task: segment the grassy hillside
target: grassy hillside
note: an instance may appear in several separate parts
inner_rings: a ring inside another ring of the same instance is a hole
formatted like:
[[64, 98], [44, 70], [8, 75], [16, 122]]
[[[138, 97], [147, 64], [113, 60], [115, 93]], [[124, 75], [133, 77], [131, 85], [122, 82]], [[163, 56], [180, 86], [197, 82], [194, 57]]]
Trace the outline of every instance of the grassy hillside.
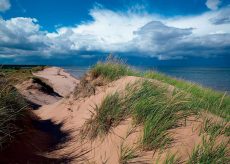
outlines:
[[43, 70], [46, 67], [44, 66], [37, 66], [39, 67], [25, 68], [19, 68], [21, 67], [13, 68], [8, 67], [4, 68], [5, 67], [1, 68], [0, 69], [0, 77], [8, 79], [8, 82], [14, 85], [18, 83], [22, 82], [31, 78], [32, 77], [33, 77], [32, 73], [35, 72]]
[[23, 122], [24, 119], [28, 119], [25, 117], [28, 117], [29, 113], [27, 109], [27, 105], [24, 99], [10, 83], [7, 79], [3, 78], [0, 78], [0, 123], [1, 121], [0, 128], [0, 148], [3, 149], [5, 148], [6, 144], [13, 141], [16, 136], [23, 131], [24, 127]]
[[212, 90], [212, 89], [202, 87], [200, 85], [170, 77], [166, 75], [153, 71], [144, 72], [140, 72], [133, 70], [125, 64], [121, 63], [117, 59], [113, 60], [110, 59], [105, 62], [100, 62], [93, 66], [90, 72], [94, 78], [101, 76], [111, 81], [119, 78], [123, 76], [137, 76], [151, 79], [155, 79], [170, 85], [172, 85], [181, 90], [186, 92], [191, 95], [191, 97], [193, 100], [190, 105], [194, 110], [201, 111], [208, 111], [212, 113], [222, 117], [229, 121], [230, 119], [230, 96], [225, 93], [220, 92]]
[[[139, 144], [141, 149], [145, 151], [152, 150], [162, 150], [167, 148], [172, 143], [173, 139], [170, 134], [169, 130], [182, 126], [183, 120], [187, 120], [188, 116], [202, 117], [202, 113], [210, 113], [213, 118], [219, 115], [220, 121], [212, 121], [212, 119], [202, 118], [204, 122], [200, 132], [203, 139], [202, 143], [196, 147], [194, 149], [187, 162], [188, 163], [226, 163], [230, 162], [229, 154], [230, 152], [228, 145], [230, 141], [229, 138], [230, 130], [229, 126], [230, 114], [230, 97], [225, 93], [218, 92], [192, 83], [180, 80], [155, 72], [140, 72], [133, 70], [123, 63], [120, 63], [117, 59], [113, 60], [109, 60], [104, 62], [100, 62], [93, 66], [89, 74], [94, 79], [106, 79], [106, 81], [112, 81], [120, 78], [123, 76], [134, 76], [143, 77], [143, 80], [131, 86], [127, 86], [124, 93], [115, 93], [107, 96], [103, 101], [101, 105], [94, 108], [96, 112], [86, 123], [83, 130], [84, 134], [92, 139], [105, 136], [113, 128], [119, 125], [121, 121], [131, 117], [134, 125], [141, 125], [143, 128], [143, 135]], [[175, 154], [167, 156], [165, 163], [178, 163], [178, 159]], [[170, 96], [166, 87], [170, 85], [175, 86], [174, 92]], [[154, 79], [165, 84], [166, 85], [160, 85], [152, 83], [150, 79]], [[217, 141], [221, 136], [227, 139], [222, 142]], [[131, 149], [128, 153], [131, 159], [133, 153]], [[125, 159], [128, 156], [124, 155]]]
[[32, 77], [32, 72], [34, 72], [42, 69], [44, 68], [38, 67], [34, 67], [36, 68], [26, 69], [14, 69], [8, 68], [4, 69], [0, 69], [0, 123], [0, 149], [2, 150], [6, 148], [8, 144], [14, 141], [15, 137], [17, 137], [17, 135], [22, 134], [25, 130], [27, 128], [26, 121], [30, 119], [31, 115], [29, 110], [28, 109], [28, 105], [22, 95], [18, 92], [14, 86], [16, 84], [24, 81]]

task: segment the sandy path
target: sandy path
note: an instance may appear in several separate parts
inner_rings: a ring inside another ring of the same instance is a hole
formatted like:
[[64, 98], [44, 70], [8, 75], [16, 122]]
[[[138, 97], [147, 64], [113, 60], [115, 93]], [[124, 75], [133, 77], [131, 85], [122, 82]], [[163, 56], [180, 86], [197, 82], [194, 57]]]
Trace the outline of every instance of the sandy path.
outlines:
[[50, 67], [36, 73], [34, 73], [34, 75], [45, 79], [48, 80], [49, 84], [50, 82], [55, 91], [64, 97], [68, 96], [74, 89], [77, 83], [79, 83], [79, 80], [76, 79], [68, 73], [66, 73], [63, 69], [56, 67]]
[[[34, 78], [17, 85], [16, 87], [18, 90], [28, 101], [32, 105], [30, 109], [34, 113], [31, 113], [31, 117], [29, 117], [25, 120], [23, 119], [18, 122], [24, 124], [26, 130], [10, 145], [0, 155], [0, 163], [16, 163], [20, 164], [29, 163], [68, 163], [70, 155], [65, 158], [62, 151], [62, 156], [58, 155], [53, 155], [48, 152], [58, 149], [57, 146], [64, 142], [63, 138], [64, 139], [68, 137], [70, 133], [64, 132], [62, 120], [65, 118], [65, 114], [68, 115], [69, 113], [64, 110], [57, 111], [56, 109], [59, 107], [66, 107], [66, 105], [61, 103], [68, 98], [66, 97], [71, 94], [79, 81], [66, 72], [60, 68], [52, 67], [39, 72], [34, 74], [36, 76], [41, 77], [38, 83], [39, 79]], [[53, 111], [53, 115], [46, 113], [42, 110], [43, 108], [52, 109]], [[55, 115], [60, 116], [59, 119], [60, 124], [55, 121]], [[56, 103], [59, 106], [55, 106]]]

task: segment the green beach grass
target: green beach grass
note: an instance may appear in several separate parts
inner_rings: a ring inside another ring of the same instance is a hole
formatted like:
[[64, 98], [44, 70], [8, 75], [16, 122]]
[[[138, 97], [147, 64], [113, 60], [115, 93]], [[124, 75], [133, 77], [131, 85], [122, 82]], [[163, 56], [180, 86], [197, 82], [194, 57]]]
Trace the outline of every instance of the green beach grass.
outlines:
[[26, 122], [31, 119], [32, 115], [28, 108], [28, 104], [23, 97], [17, 90], [14, 86], [15, 85], [29, 79], [33, 77], [32, 72], [40, 71], [41, 70], [45, 68], [41, 67], [35, 67], [33, 68], [20, 68], [16, 69], [12, 68], [0, 68], [0, 151], [4, 150], [7, 146], [9, 144], [13, 142], [17, 136], [23, 133], [29, 125], [28, 126]]
[[132, 159], [133, 161], [134, 159], [139, 157], [139, 154], [137, 152], [137, 148], [133, 147], [131, 147], [124, 145], [124, 144], [123, 142], [120, 148], [120, 156], [119, 163], [121, 164], [125, 164], [132, 163]]
[[95, 139], [98, 136], [103, 136], [108, 133], [111, 128], [112, 127], [116, 126], [121, 121], [124, 116], [121, 110], [121, 106], [118, 92], [107, 96], [99, 107], [96, 105], [94, 108], [94, 109], [96, 113], [95, 114], [93, 113], [90, 119], [87, 120], [83, 130], [82, 134], [84, 134], [84, 137], [87, 136], [91, 139]]
[[[178, 164], [183, 163], [179, 160], [181, 159], [177, 157], [176, 154], [167, 154], [167, 155], [164, 161], [163, 160], [163, 164]], [[159, 162], [158, 160], [157, 164]]]
[[11, 85], [16, 85], [16, 84], [24, 81], [29, 79], [33, 77], [33, 72], [37, 72], [42, 70], [46, 67], [44, 66], [36, 66], [38, 67], [26, 68], [20, 68], [20, 67], [16, 69], [14, 68], [6, 67], [8, 68], [0, 68], [0, 76], [3, 77], [7, 78], [9, 83], [13, 84]]
[[155, 72], [156, 71], [139, 72], [130, 68], [130, 67], [124, 64], [124, 62], [119, 62], [119, 60], [117, 59], [112, 59], [110, 58], [104, 62], [98, 62], [95, 66], [94, 65], [90, 71], [95, 78], [101, 76], [111, 81], [112, 81], [119, 78], [123, 76], [136, 76], [141, 77], [158, 80], [161, 82], [174, 86], [178, 89], [179, 89], [190, 94], [193, 100], [190, 104], [193, 109], [198, 111], [208, 111], [225, 119], [228, 121], [230, 120], [230, 96], [225, 93], [220, 92], [207, 88], [200, 86], [200, 85], [185, 81], [170, 77], [161, 73]]
[[[187, 117], [193, 115], [201, 116], [205, 112], [209, 112], [220, 117], [222, 121], [218, 123], [210, 120], [205, 120], [202, 134], [210, 135], [209, 141], [203, 140], [202, 144], [196, 147], [190, 157], [188, 163], [201, 163], [204, 161], [219, 161], [223, 162], [227, 161], [227, 156], [229, 150], [224, 142], [216, 146], [216, 137], [223, 135], [227, 137], [229, 136], [229, 131], [228, 122], [230, 118], [230, 97], [225, 93], [218, 92], [192, 83], [177, 79], [155, 72], [139, 72], [131, 69], [123, 63], [119, 63], [118, 60], [112, 61], [98, 62], [90, 71], [93, 75], [94, 78], [103, 77], [110, 81], [116, 80], [124, 76], [136, 76], [146, 79], [135, 84], [126, 86], [125, 93], [115, 93], [106, 97], [103, 101], [101, 106], [97, 107], [96, 113], [87, 124], [95, 127], [90, 129], [97, 129], [97, 131], [94, 130], [94, 137], [97, 137], [99, 132], [102, 136], [108, 133], [111, 129], [113, 127], [117, 126], [120, 122], [126, 118], [131, 117], [133, 121], [134, 125], [143, 125], [143, 134], [140, 140], [140, 147], [144, 150], [162, 150], [168, 147], [171, 143], [172, 139], [169, 130], [180, 126], [182, 120], [186, 120]], [[178, 161], [174, 154], [166, 159], [165, 163], [172, 163]], [[168, 96], [167, 85], [171, 85], [176, 87], [171, 96]], [[133, 151], [124, 152], [124, 162], [126, 158], [132, 158]], [[163, 87], [152, 83], [150, 79], [154, 79], [164, 83]]]
[[24, 99], [11, 84], [7, 80], [7, 79], [0, 78], [0, 129], [0, 149], [3, 150], [6, 146], [8, 143], [12, 142], [17, 135], [23, 132], [24, 129], [23, 120], [27, 119], [28, 116], [29, 118], [29, 112], [27, 109], [27, 104]]
[[[187, 117], [192, 112], [188, 110], [189, 108], [189, 99], [181, 92], [176, 92], [170, 97], [167, 96], [167, 90], [154, 85], [148, 81], [143, 81], [130, 86], [127, 86], [124, 94], [120, 94], [116, 93], [106, 96], [102, 103], [99, 107], [97, 105], [94, 109], [96, 113], [86, 122], [84, 131], [91, 139], [100, 136], [104, 136], [110, 131], [112, 127], [116, 127], [121, 121], [132, 116], [134, 124], [139, 125], [143, 125], [144, 131], [141, 141], [142, 148], [146, 150], [151, 150], [160, 148], [162, 149], [166, 147], [172, 140], [167, 130], [174, 128], [178, 126], [178, 121]], [[139, 89], [135, 88], [140, 85]]]
[[190, 164], [219, 164], [228, 163], [230, 162], [229, 151], [228, 143], [224, 143], [224, 142], [218, 144], [214, 141], [217, 141], [212, 139], [211, 140], [206, 137], [203, 137], [202, 142], [202, 143], [194, 148], [192, 154], [191, 154], [187, 163]]

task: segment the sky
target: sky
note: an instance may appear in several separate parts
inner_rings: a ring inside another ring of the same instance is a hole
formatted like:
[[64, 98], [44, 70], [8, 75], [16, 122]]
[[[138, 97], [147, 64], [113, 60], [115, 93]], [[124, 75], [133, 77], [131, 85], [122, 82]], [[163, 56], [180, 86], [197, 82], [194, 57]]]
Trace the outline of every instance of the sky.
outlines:
[[89, 65], [111, 53], [126, 59], [135, 65], [149, 64], [150, 65], [181, 65], [188, 66], [193, 65], [216, 66], [230, 66], [230, 0], [122, 0], [32, 0], [0, 0], [0, 64], [40, 64], [63, 65]]

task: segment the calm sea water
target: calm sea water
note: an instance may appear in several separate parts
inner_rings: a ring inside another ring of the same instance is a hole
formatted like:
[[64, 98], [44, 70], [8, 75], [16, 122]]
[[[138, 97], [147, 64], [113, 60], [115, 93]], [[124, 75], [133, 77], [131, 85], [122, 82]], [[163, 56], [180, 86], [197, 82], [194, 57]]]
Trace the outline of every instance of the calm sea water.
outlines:
[[[211, 88], [215, 90], [224, 91], [228, 91], [226, 92], [230, 93], [230, 67], [228, 68], [208, 68], [188, 67], [147, 67], [149, 68], [143, 67], [145, 68], [137, 68], [135, 69], [146, 70], [156, 70], [170, 76], [178, 78], [197, 83], [203, 86]], [[78, 78], [82, 77], [84, 74], [89, 68], [90, 67], [64, 67], [66, 70], [74, 76]]]

